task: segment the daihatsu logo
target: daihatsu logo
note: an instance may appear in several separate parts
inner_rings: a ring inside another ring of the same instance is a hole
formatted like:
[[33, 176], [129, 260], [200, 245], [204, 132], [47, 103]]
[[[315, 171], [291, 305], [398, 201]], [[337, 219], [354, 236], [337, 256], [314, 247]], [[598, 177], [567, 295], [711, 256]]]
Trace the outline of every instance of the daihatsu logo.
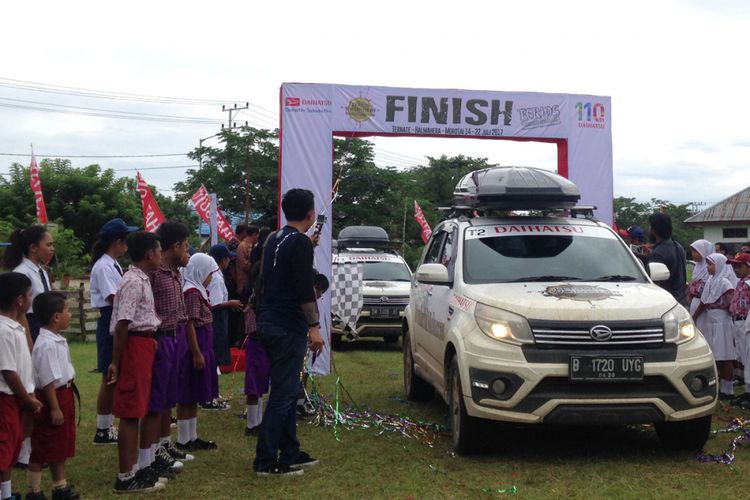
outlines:
[[612, 330], [608, 327], [604, 325], [595, 325], [590, 330], [590, 335], [593, 340], [598, 341], [607, 341], [611, 339], [613, 334]]

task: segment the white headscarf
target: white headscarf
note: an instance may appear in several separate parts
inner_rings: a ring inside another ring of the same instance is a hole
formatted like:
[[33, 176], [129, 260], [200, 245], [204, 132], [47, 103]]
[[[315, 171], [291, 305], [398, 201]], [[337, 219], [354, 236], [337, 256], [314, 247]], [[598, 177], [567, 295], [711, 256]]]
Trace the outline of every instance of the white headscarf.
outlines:
[[702, 280], [705, 282], [709, 277], [709, 276], [706, 264], [706, 258], [716, 250], [714, 244], [704, 239], [694, 241], [689, 247], [694, 250], [702, 257], [702, 260], [695, 263], [695, 265], [692, 276], [692, 280]]
[[206, 254], [201, 253], [197, 253], [191, 256], [183, 274], [184, 280], [183, 292], [193, 289], [197, 289], [204, 299], [208, 301], [208, 293], [203, 283], [209, 275], [219, 268], [213, 258]]
[[[733, 283], [728, 279], [726, 274], [727, 268], [727, 259], [724, 255], [717, 253], [713, 253], [706, 257], [709, 261], [713, 262], [715, 267], [715, 271], [714, 275], [710, 275], [704, 287], [701, 297], [701, 301], [705, 304], [711, 304], [717, 302], [727, 291], [735, 289]], [[731, 267], [728, 269], [731, 271]]]

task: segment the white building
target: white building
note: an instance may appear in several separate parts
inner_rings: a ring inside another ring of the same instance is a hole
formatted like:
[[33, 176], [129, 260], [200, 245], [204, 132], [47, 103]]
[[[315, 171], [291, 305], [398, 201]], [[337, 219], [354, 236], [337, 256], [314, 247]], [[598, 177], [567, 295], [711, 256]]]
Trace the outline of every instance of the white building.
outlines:
[[750, 241], [750, 186], [741, 191], [734, 194], [684, 221], [688, 225], [702, 227], [705, 239], [714, 243], [722, 242], [728, 244], [731, 250], [736, 250], [740, 244]]

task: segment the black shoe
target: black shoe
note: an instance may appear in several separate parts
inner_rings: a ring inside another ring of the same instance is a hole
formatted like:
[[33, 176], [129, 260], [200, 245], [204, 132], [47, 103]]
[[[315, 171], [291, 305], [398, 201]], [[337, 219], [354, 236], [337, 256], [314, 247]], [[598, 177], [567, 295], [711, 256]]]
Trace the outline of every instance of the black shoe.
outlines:
[[154, 482], [146, 475], [136, 473], [132, 478], [123, 481], [117, 478], [114, 485], [113, 490], [114, 493], [134, 493], [153, 492], [164, 489], [165, 485], [159, 481]]
[[97, 429], [93, 442], [94, 446], [113, 445], [117, 445], [118, 439], [118, 433], [117, 428], [111, 427], [106, 429]]
[[245, 436], [258, 436], [259, 432], [260, 426], [258, 426], [251, 428], [245, 427], [245, 431], [244, 432]]
[[719, 401], [723, 401], [728, 402], [734, 399], [735, 398], [734, 394], [727, 394], [720, 392], [718, 397]]
[[155, 462], [160, 466], [155, 468], [160, 471], [160, 467], [170, 471], [174, 473], [178, 473], [182, 471], [184, 466], [183, 463], [174, 459], [163, 446], [158, 448], [155, 457]]
[[735, 386], [738, 386], [745, 385], [745, 381], [744, 377], [738, 375], [734, 378], [733, 382]]
[[172, 458], [176, 460], [181, 462], [185, 462], [194, 460], [194, 456], [190, 454], [184, 452], [176, 448], [175, 445], [170, 442], [168, 445], [163, 445], [163, 446]]
[[72, 486], [68, 485], [63, 488], [53, 489], [52, 492], [52, 500], [80, 500], [80, 494], [74, 490]]
[[28, 464], [27, 463], [17, 462], [13, 465], [13, 468], [21, 470], [25, 470], [28, 468]]
[[168, 476], [171, 475], [173, 479], [175, 474], [161, 473], [152, 467], [148, 466], [143, 468], [136, 471], [136, 477], [143, 479], [145, 482], [149, 482], [167, 484], [169, 480]]
[[218, 448], [215, 442], [208, 440], [204, 440], [197, 438], [191, 442], [191, 446], [192, 446], [194, 450], [213, 450]]
[[300, 451], [296, 459], [290, 466], [291, 469], [300, 469], [317, 465], [319, 464], [319, 460], [315, 458], [310, 456], [307, 452]]
[[230, 409], [230, 405], [227, 402], [217, 398], [209, 402], [203, 403], [200, 404], [201, 408], [205, 410], [226, 410]]
[[279, 477], [294, 476], [298, 476], [304, 474], [304, 471], [301, 469], [292, 469], [289, 465], [281, 464], [277, 462], [269, 466], [262, 468], [254, 469], [257, 476]]
[[[25, 497], [25, 500], [46, 500], [46, 496], [45, 496], [44, 492], [40, 491], [38, 492], [28, 492]], [[19, 500], [21, 498], [20, 494], [16, 494], [14, 495], [18, 495]]]
[[312, 407], [309, 402], [304, 403], [306, 404], [299, 405], [299, 403], [296, 407], [296, 414], [298, 419], [305, 419], [309, 417], [313, 416], [317, 413], [312, 409]]
[[750, 393], [744, 393], [739, 396], [731, 400], [730, 404], [734, 406], [738, 406], [742, 404], [742, 403], [746, 401], [750, 401]]

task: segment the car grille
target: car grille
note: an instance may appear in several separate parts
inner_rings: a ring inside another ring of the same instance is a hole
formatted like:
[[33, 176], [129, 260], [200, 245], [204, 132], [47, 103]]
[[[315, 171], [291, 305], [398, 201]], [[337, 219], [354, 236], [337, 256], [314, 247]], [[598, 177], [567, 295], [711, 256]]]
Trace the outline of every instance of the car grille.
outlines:
[[374, 306], [406, 306], [409, 302], [409, 297], [387, 297], [388, 300], [381, 300], [380, 296], [376, 297], [363, 297], [363, 305]]
[[[558, 347], [585, 347], [606, 348], [610, 346], [617, 346], [623, 348], [636, 346], [649, 347], [656, 347], [664, 344], [664, 330], [662, 321], [647, 322], [649, 323], [624, 321], [612, 322], [580, 322], [570, 323], [534, 321], [530, 322], [535, 342], [539, 346]], [[607, 340], [594, 340], [590, 332], [592, 327], [600, 325], [608, 327], [612, 332], [611, 338]]]

